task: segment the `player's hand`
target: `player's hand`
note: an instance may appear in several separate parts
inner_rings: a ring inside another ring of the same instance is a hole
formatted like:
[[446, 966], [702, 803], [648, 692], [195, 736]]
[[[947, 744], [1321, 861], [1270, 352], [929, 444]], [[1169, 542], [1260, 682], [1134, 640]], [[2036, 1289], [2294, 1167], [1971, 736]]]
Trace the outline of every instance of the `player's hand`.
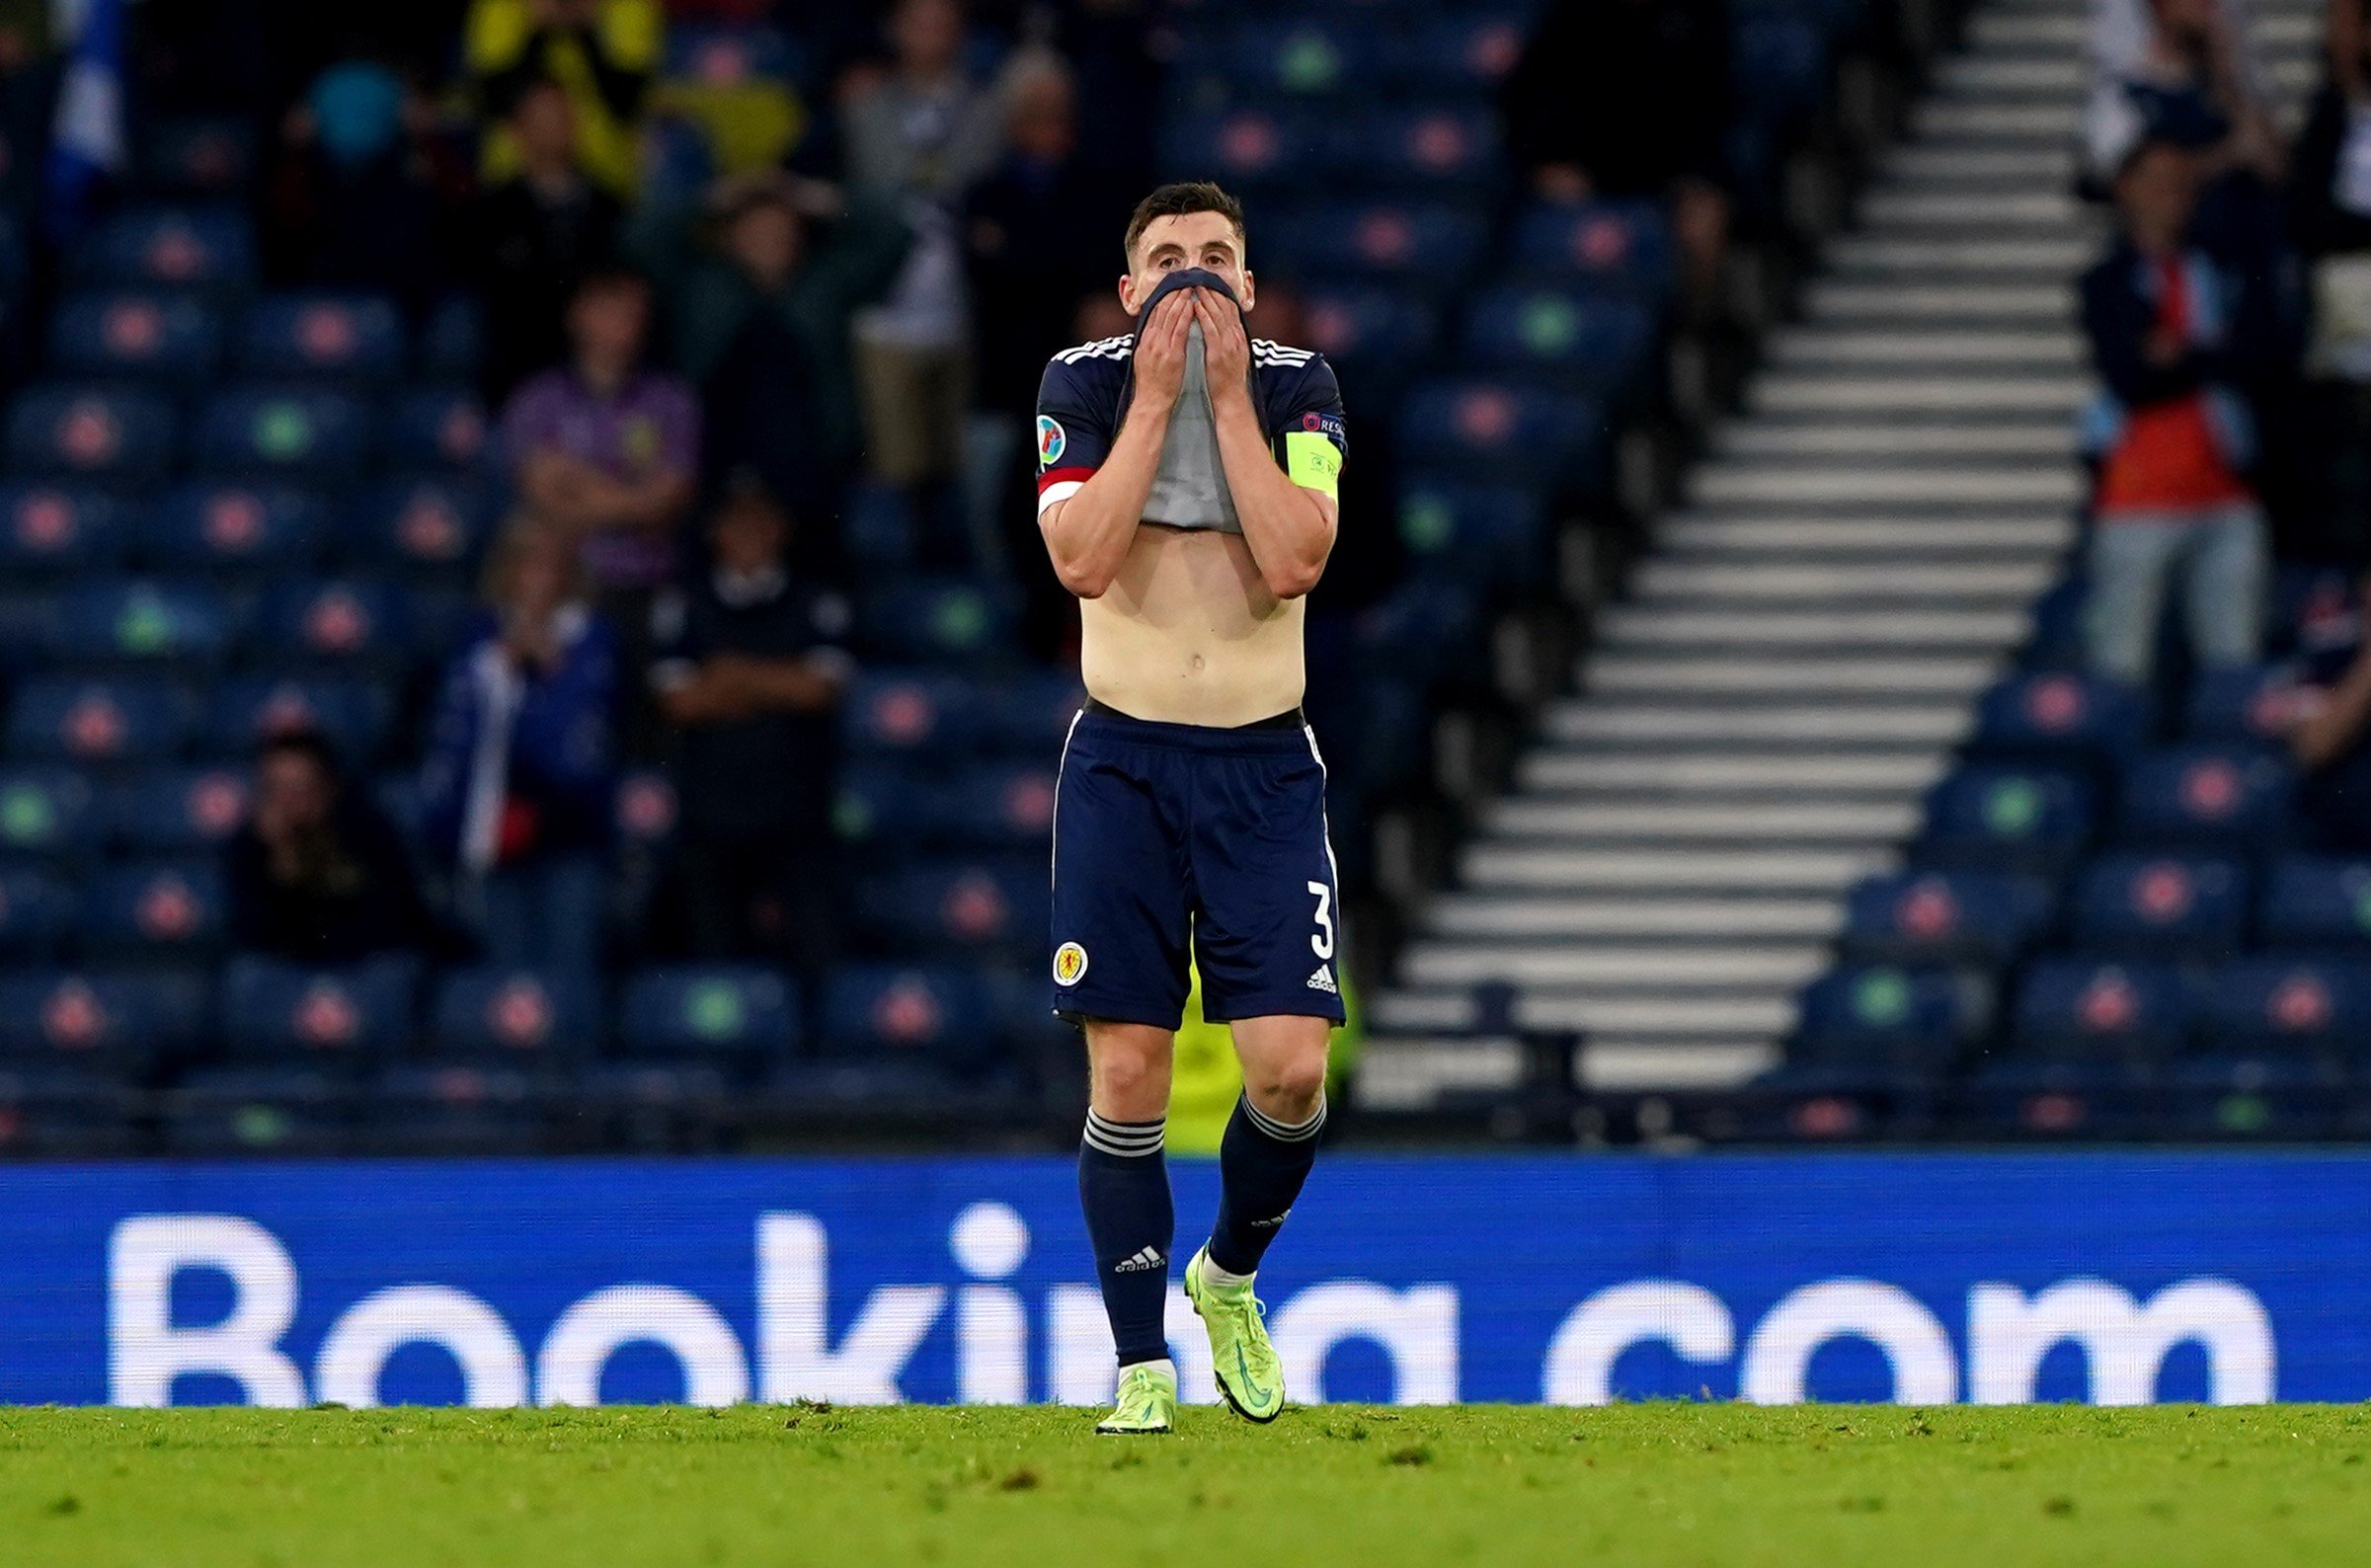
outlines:
[[1232, 301], [1212, 289], [1194, 289], [1190, 291], [1204, 335], [1206, 376], [1215, 403], [1249, 398], [1250, 350], [1240, 311]]
[[1186, 365], [1187, 330], [1194, 317], [1193, 297], [1201, 290], [1183, 288], [1158, 301], [1141, 327], [1135, 354], [1136, 404], [1150, 404], [1164, 410], [1173, 405], [1181, 390]]

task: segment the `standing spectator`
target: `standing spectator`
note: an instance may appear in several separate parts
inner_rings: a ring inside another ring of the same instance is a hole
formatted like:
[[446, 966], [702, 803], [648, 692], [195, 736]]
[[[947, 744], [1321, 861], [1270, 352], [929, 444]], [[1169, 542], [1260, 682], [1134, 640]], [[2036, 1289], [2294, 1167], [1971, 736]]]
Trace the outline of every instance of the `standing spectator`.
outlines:
[[677, 780], [681, 809], [681, 875], [692, 946], [703, 958], [771, 958], [813, 974], [829, 961], [839, 913], [830, 817], [834, 752], [833, 717], [850, 668], [842, 644], [850, 617], [843, 599], [796, 575], [790, 565], [790, 517], [754, 474], [733, 478], [711, 524], [712, 570], [687, 589], [659, 600], [653, 634], [660, 655], [650, 677], [666, 717], [682, 731]]
[[2335, 0], [2331, 9], [2331, 75], [2317, 96], [2294, 151], [2288, 204], [2293, 236], [2306, 266], [2313, 320], [2306, 365], [2304, 470], [2314, 495], [2302, 510], [2320, 529], [2308, 551], [2360, 560], [2371, 556], [2371, 91], [2364, 82], [2371, 59], [2371, 33], [2363, 28], [2360, 0]]
[[[475, 0], [464, 31], [464, 57], [485, 118], [497, 122], [507, 119], [517, 97], [531, 83], [546, 78], [560, 83], [575, 109], [583, 167], [594, 181], [623, 199], [631, 196], [638, 182], [637, 121], [663, 54], [663, 15], [657, 0]], [[506, 127], [498, 125], [487, 139], [484, 172], [490, 182], [506, 178], [517, 169], [521, 152]]]
[[2358, 587], [2359, 599], [2348, 614], [2324, 623], [2305, 649], [2303, 678], [2289, 700], [2290, 747], [2303, 773], [2298, 799], [2300, 814], [2312, 832], [2312, 847], [2347, 854], [2371, 852], [2371, 639], [2366, 639], [2366, 611], [2371, 609], [2371, 577]]
[[617, 198], [586, 178], [578, 154], [575, 111], [564, 89], [550, 79], [537, 79], [520, 90], [509, 118], [510, 132], [518, 152], [518, 172], [488, 190], [480, 199], [476, 225], [476, 259], [487, 323], [486, 392], [498, 402], [529, 373], [562, 357], [568, 348], [563, 322], [565, 302], [584, 275], [613, 262], [622, 214]]
[[1723, 0], [1557, 0], [1502, 87], [1501, 104], [1510, 149], [1541, 197], [1571, 203], [1598, 196], [1646, 197], [1665, 203], [1685, 266], [1689, 297], [1699, 310], [1714, 306], [1727, 248], [1730, 213], [1724, 141], [1732, 120], [1732, 27]]
[[889, 299], [858, 314], [857, 365], [872, 470], [887, 483], [905, 487], [950, 478], [956, 468], [970, 381], [969, 317], [957, 213], [967, 189], [996, 160], [999, 139], [995, 102], [967, 72], [963, 59], [965, 14], [956, 0], [900, 0], [890, 19], [895, 67], [851, 97], [843, 108], [845, 155], [851, 185], [857, 195], [898, 204], [915, 238]]
[[331, 747], [317, 733], [297, 732], [273, 737], [262, 745], [256, 757], [253, 804], [247, 822], [223, 847], [229, 929], [234, 945], [243, 951], [302, 964], [346, 964], [384, 952], [421, 948], [432, 933], [404, 852], [388, 823], [348, 789]]
[[2266, 571], [2263, 511], [2243, 471], [2252, 458], [2252, 417], [2240, 388], [2276, 352], [2277, 334], [2261, 291], [2186, 240], [2200, 182], [2197, 156], [2171, 141], [2146, 141], [2133, 153], [2114, 186], [2123, 231], [2081, 281], [2082, 318], [2103, 390], [2087, 419], [2087, 446], [2099, 462], [2090, 553], [2091, 597], [2086, 630], [2091, 664], [2102, 675], [2142, 681], [2151, 674], [2162, 603], [2173, 579], [2180, 578], [2192, 656], [2204, 666], [2250, 663], [2258, 653]]
[[423, 778], [423, 815], [430, 843], [458, 874], [457, 902], [491, 963], [590, 976], [599, 955], [615, 765], [619, 653], [614, 632], [589, 603], [588, 584], [564, 532], [527, 518], [513, 523], [491, 553], [485, 579], [488, 611], [444, 673], [435, 704]]
[[2142, 139], [2173, 140], [2202, 152], [2202, 177], [2210, 184], [2234, 173], [2269, 181], [2279, 175], [2280, 141], [2266, 109], [2268, 80], [2254, 44], [2244, 0], [2100, 0], [2094, 13], [2092, 46], [2092, 88], [2084, 116], [2086, 176], [2103, 185]]
[[443, 281], [451, 228], [437, 171], [430, 106], [393, 67], [368, 52], [349, 52], [317, 75], [281, 124], [282, 151], [270, 194], [268, 232], [274, 244], [274, 270], [286, 277], [313, 283], [366, 288], [398, 295], [417, 310]]
[[[840, 496], [860, 461], [861, 434], [849, 346], [853, 313], [891, 286], [907, 249], [904, 221], [878, 204], [844, 207], [828, 188], [775, 175], [722, 181], [711, 200], [713, 245], [695, 243], [702, 226], [685, 213], [647, 209], [636, 224], [643, 250], [666, 282], [675, 362], [699, 389], [707, 413], [705, 472], [711, 477], [751, 470], [815, 531], [836, 515]], [[804, 540], [829, 559], [830, 540]]]
[[587, 274], [570, 298], [565, 323], [571, 346], [571, 360], [528, 380], [515, 392], [504, 414], [503, 441], [518, 495], [532, 513], [578, 542], [596, 588], [634, 601], [629, 612], [678, 568], [676, 529], [695, 494], [700, 416], [694, 396], [681, 380], [644, 365], [652, 306], [650, 284], [637, 273], [607, 267]]

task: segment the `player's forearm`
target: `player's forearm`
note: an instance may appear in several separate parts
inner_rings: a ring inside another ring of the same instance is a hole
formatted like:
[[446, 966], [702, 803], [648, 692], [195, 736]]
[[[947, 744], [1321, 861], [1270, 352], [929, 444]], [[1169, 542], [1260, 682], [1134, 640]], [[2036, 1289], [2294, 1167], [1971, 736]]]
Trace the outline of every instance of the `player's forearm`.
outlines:
[[1335, 537], [1335, 518], [1318, 497], [1296, 483], [1278, 465], [1247, 398], [1218, 401], [1214, 409], [1222, 464], [1248, 548], [1267, 588], [1281, 599], [1306, 595], [1320, 580]]
[[1117, 576], [1125, 561], [1157, 474], [1170, 407], [1140, 402], [1133, 407], [1105, 461], [1072, 495], [1041, 514], [1041, 526], [1057, 576], [1067, 590], [1082, 598], [1100, 597]]

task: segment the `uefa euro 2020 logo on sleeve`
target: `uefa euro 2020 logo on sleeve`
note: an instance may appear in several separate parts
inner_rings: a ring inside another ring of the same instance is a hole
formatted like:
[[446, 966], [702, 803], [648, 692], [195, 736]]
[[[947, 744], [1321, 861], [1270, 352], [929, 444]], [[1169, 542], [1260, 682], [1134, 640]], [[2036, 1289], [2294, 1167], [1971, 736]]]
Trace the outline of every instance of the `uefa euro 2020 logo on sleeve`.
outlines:
[[1039, 415], [1036, 424], [1040, 468], [1051, 468], [1062, 456], [1067, 444], [1067, 437], [1063, 426], [1051, 416]]

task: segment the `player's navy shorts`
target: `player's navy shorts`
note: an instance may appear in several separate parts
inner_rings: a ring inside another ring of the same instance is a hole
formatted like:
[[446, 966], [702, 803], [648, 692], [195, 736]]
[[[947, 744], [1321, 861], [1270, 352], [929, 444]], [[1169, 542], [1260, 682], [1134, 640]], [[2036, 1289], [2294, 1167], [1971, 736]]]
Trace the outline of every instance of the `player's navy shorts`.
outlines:
[[1224, 728], [1143, 721], [1091, 701], [1073, 722], [1060, 768], [1054, 826], [1052, 960], [1054, 1009], [1073, 1021], [1090, 1017], [1177, 1029], [1189, 991], [1189, 951], [1200, 970], [1204, 1018], [1219, 1021], [1284, 1014], [1344, 1020], [1337, 970], [1338, 892], [1325, 816], [1325, 771], [1311, 733], [1298, 710], [1247, 726]]

